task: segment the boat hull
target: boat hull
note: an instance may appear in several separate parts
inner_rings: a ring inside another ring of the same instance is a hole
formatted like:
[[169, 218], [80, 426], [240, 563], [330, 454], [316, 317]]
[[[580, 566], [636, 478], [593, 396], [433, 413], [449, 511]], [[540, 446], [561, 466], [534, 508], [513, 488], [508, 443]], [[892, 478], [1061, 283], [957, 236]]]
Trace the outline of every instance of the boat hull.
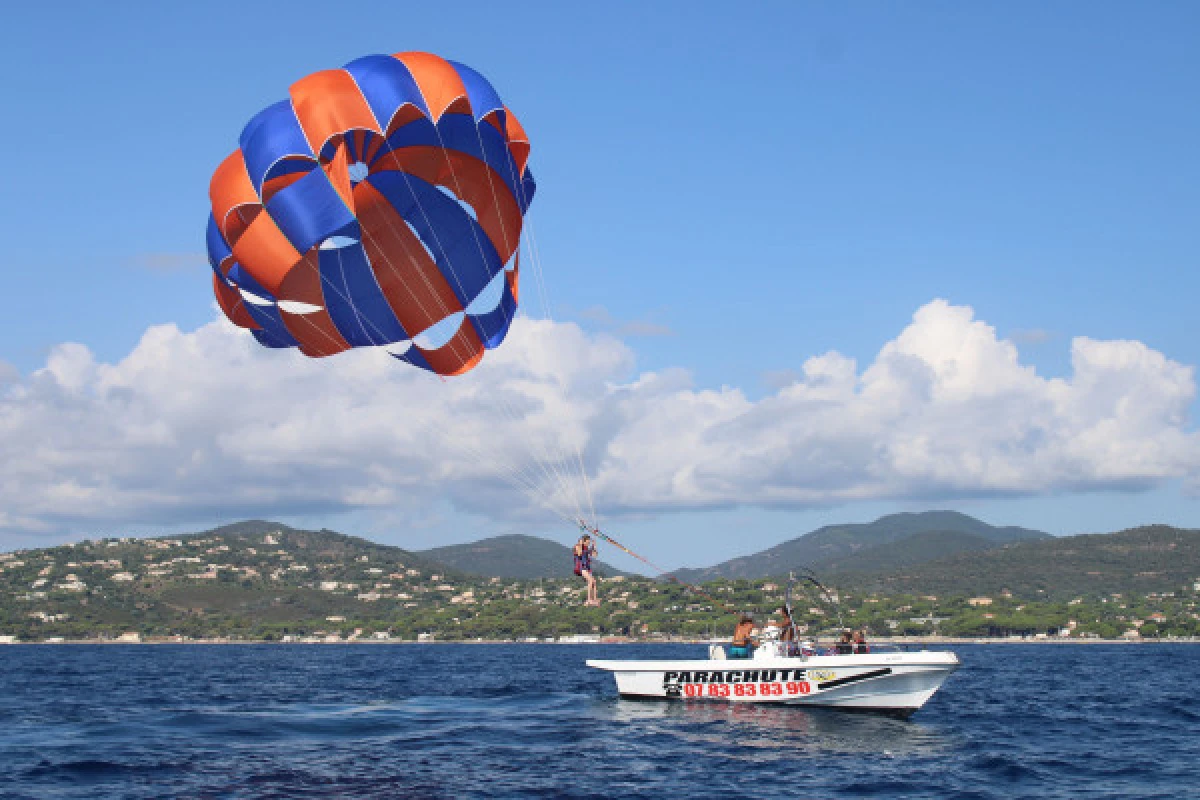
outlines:
[[588, 660], [587, 666], [613, 673], [619, 695], [624, 698], [651, 700], [801, 705], [887, 713], [905, 717], [922, 707], [960, 665], [956, 655], [949, 652], [918, 652], [827, 656], [653, 661]]

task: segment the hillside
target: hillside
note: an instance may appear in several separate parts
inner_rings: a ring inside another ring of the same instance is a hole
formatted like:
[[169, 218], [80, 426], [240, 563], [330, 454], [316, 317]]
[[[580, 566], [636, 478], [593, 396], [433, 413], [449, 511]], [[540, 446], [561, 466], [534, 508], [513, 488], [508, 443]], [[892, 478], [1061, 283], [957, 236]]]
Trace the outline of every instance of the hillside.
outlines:
[[[750, 579], [786, 575], [789, 570], [804, 566], [821, 571], [878, 547], [909, 540], [907, 545], [900, 545], [878, 556], [898, 558], [902, 564], [911, 564], [944, 556], [947, 551], [939, 548], [974, 549], [981, 544], [994, 547], [1020, 540], [1050, 538], [1048, 533], [1017, 527], [995, 527], [967, 515], [950, 511], [889, 514], [871, 523], [826, 526], [758, 553], [726, 561], [708, 568], [679, 570], [674, 574], [679, 580], [690, 583], [721, 579]], [[875, 567], [851, 567], [871, 570]], [[876, 565], [886, 568], [887, 562]]]
[[0, 627], [21, 628], [33, 617], [48, 634], [65, 635], [126, 628], [196, 632], [226, 629], [286, 629], [293, 624], [312, 624], [369, 609], [438, 607], [486, 579], [468, 576], [405, 550], [330, 531], [301, 530], [265, 521], [247, 521], [195, 534], [147, 539], [92, 540], [40, 550], [21, 551], [0, 556]]
[[[286, 551], [295, 551], [316, 558], [340, 561], [360, 559], [366, 561], [374, 559], [389, 563], [404, 562], [407, 566], [442, 572], [453, 573], [454, 569], [418, 553], [393, 546], [380, 544], [367, 539], [324, 529], [317, 531], [298, 529], [267, 520], [248, 520], [215, 528], [204, 532], [176, 537], [166, 537], [166, 541], [175, 538], [186, 544], [202, 539], [217, 537], [248, 544], [255, 539], [262, 541], [269, 535]], [[143, 541], [165, 541], [163, 539]]]
[[[583, 607], [581, 582], [577, 578], [529, 580], [472, 575], [429, 560], [428, 556], [334, 532], [299, 530], [269, 522], [251, 521], [186, 536], [91, 540], [49, 548], [0, 553], [0, 640], [51, 641], [62, 638], [103, 639], [131, 632], [161, 639], [228, 637], [261, 640], [345, 641], [378, 636], [411, 640], [423, 634], [451, 640], [621, 634], [653, 639], [669, 634], [708, 635], [729, 625], [729, 607], [767, 613], [781, 602], [784, 589], [777, 580], [715, 580], [701, 592], [639, 576], [616, 576], [600, 583], [601, 608]], [[1059, 631], [1074, 619], [1078, 635], [1200, 635], [1200, 531], [1153, 526], [1112, 534], [1014, 542], [996, 547], [986, 538], [960, 532], [924, 532], [848, 554], [821, 575], [839, 594], [845, 623], [880, 632], [929, 633], [928, 616], [942, 617], [940, 630], [973, 635]], [[798, 621], [817, 630], [829, 629], [831, 618], [816, 600], [798, 604]], [[899, 563], [936, 552], [942, 557], [897, 567]], [[987, 594], [993, 602], [982, 608], [967, 599]], [[511, 541], [488, 554], [515, 552]]]
[[[422, 557], [465, 573], [493, 577], [525, 579], [573, 577], [573, 558], [571, 549], [553, 541], [525, 535], [514, 534], [493, 537], [466, 544], [445, 546], [418, 552]], [[595, 564], [597, 575], [601, 577], [626, 574], [598, 560]]]
[[846, 568], [828, 572], [828, 580], [887, 593], [971, 594], [988, 595], [1007, 590], [1018, 596], [1054, 599], [1115, 593], [1140, 594], [1167, 591], [1200, 579], [1200, 530], [1153, 525], [1107, 534], [1090, 534], [1016, 542], [980, 552], [963, 552], [899, 569], [861, 569], [848, 560]]
[[989, 550], [1000, 546], [996, 542], [979, 535], [957, 531], [929, 531], [914, 534], [894, 542], [865, 548], [844, 556], [831, 558], [819, 563], [821, 574], [890, 572], [900, 568], [909, 567], [958, 554]]

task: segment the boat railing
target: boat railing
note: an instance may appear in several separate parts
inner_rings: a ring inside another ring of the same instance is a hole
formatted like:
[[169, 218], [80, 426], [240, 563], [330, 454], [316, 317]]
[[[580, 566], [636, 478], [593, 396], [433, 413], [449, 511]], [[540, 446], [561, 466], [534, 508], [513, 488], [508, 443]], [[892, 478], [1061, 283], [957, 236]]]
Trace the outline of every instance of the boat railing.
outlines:
[[[835, 655], [838, 642], [823, 642], [810, 640], [805, 642], [784, 642], [774, 638], [765, 638], [757, 648], [752, 649], [750, 658], [779, 657], [806, 659], [813, 656]], [[867, 654], [910, 652], [911, 647], [905, 645], [900, 645], [892, 643], [868, 643]], [[713, 660], [725, 660], [729, 658], [727, 640], [722, 643], [710, 641], [708, 643], [709, 658]], [[735, 661], [745, 657], [734, 657]]]

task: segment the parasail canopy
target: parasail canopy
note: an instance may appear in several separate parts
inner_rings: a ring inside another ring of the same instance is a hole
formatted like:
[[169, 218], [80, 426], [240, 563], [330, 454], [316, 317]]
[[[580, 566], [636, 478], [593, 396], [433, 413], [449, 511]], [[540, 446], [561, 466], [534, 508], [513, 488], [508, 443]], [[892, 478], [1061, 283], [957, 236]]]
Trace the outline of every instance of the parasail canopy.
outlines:
[[226, 316], [269, 347], [295, 347], [310, 357], [326, 356], [359, 346], [385, 346], [398, 359], [442, 375], [461, 374], [478, 364], [485, 351], [502, 343], [517, 307], [518, 248], [525, 215], [536, 186], [527, 166], [530, 147], [523, 128], [486, 79], [471, 68], [425, 52], [364, 56], [339, 69], [316, 72], [292, 84], [288, 98], [259, 112], [242, 130], [238, 148], [218, 166], [211, 180], [207, 246], [216, 297]]

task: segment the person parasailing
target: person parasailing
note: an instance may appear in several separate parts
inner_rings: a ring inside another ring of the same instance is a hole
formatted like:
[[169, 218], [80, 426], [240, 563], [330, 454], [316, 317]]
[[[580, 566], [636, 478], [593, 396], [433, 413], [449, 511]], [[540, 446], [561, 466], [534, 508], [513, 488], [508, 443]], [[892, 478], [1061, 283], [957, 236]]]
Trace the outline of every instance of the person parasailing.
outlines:
[[597, 580], [592, 569], [592, 559], [596, 553], [596, 546], [589, 533], [584, 532], [573, 548], [574, 562], [574, 573], [585, 580], [587, 591], [585, 606], [599, 606], [597, 586]]

